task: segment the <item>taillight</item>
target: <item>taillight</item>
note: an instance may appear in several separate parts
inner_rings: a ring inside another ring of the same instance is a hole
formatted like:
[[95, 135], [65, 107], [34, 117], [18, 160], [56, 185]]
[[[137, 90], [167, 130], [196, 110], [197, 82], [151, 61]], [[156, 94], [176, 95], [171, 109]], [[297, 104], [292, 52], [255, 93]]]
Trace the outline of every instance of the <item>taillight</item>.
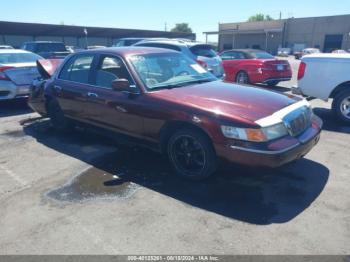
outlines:
[[0, 80], [10, 80], [6, 75], [4, 72], [9, 69], [11, 69], [14, 67], [5, 66], [4, 67], [0, 67]]
[[298, 74], [298, 80], [300, 80], [304, 77], [306, 69], [306, 64], [303, 62], [302, 61], [299, 67]]
[[206, 62], [200, 60], [196, 60], [198, 61], [196, 62], [204, 68], [207, 68], [208, 66]]

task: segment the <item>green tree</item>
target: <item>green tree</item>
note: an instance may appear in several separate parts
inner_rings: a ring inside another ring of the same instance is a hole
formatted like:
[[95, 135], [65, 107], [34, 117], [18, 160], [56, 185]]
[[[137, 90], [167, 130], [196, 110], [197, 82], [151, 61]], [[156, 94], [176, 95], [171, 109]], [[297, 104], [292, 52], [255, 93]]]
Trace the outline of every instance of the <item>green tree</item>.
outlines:
[[258, 14], [257, 14], [253, 16], [249, 17], [248, 22], [266, 21], [268, 21], [275, 20], [269, 15], [265, 15], [260, 13]]
[[192, 33], [192, 29], [190, 28], [188, 23], [177, 23], [175, 27], [172, 30], [171, 28], [171, 32], [189, 33]]

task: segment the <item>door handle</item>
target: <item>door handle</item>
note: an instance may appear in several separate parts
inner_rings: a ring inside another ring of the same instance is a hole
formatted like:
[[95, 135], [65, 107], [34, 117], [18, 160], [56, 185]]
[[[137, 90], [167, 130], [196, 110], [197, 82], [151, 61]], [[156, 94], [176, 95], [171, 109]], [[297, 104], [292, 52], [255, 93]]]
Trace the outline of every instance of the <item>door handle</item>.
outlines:
[[127, 113], [127, 111], [124, 107], [120, 106], [116, 106], [115, 108], [117, 108], [115, 109], [123, 113]]
[[98, 98], [98, 94], [90, 92], [88, 92], [87, 95], [88, 97], [93, 98]]
[[55, 85], [54, 88], [56, 92], [60, 93], [62, 91], [62, 87], [60, 86]]

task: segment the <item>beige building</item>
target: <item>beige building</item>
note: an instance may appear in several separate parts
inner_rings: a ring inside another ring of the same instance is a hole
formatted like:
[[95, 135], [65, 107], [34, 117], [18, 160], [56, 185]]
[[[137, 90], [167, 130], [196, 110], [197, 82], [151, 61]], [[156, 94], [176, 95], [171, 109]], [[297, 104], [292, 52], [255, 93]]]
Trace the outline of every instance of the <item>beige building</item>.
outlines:
[[279, 47], [287, 47], [291, 48], [295, 51], [309, 47], [315, 47], [320, 49], [325, 52], [329, 52], [335, 49], [350, 49], [350, 15], [342, 15], [338, 16], [317, 17], [305, 18], [294, 18], [278, 20], [257, 22], [223, 23], [219, 25], [219, 32], [204, 32], [208, 35], [213, 34], [219, 34], [219, 50], [225, 50], [235, 48], [253, 48], [266, 50], [271, 53], [276, 54]]

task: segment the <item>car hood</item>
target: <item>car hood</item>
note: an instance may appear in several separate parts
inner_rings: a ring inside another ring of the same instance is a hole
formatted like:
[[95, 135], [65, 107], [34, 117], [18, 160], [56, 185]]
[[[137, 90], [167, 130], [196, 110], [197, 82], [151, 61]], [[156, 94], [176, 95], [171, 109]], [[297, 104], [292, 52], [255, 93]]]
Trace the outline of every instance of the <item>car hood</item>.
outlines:
[[213, 82], [193, 85], [180, 88], [168, 89], [153, 92], [151, 95], [160, 99], [175, 103], [209, 112], [227, 119], [241, 121], [252, 124], [258, 120], [271, 115], [276, 112], [300, 100], [300, 99], [293, 96], [289, 96], [279, 93], [270, 91], [260, 88], [243, 85], [232, 84], [219, 81], [215, 81]]

